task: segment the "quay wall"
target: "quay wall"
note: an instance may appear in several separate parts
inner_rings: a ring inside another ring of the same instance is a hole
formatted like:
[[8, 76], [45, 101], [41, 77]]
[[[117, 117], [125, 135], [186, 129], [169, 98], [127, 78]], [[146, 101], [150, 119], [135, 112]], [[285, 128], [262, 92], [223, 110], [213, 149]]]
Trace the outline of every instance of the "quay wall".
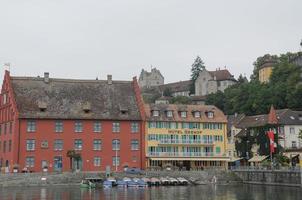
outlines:
[[[105, 172], [78, 172], [74, 173], [68, 172], [62, 173], [30, 173], [24, 174], [20, 173], [16, 174], [0, 174], [0, 187], [19, 186], [23, 187], [26, 186], [65, 185], [72, 185], [79, 184], [83, 178], [100, 178], [105, 179]], [[145, 177], [176, 177], [174, 178], [181, 177], [186, 178], [192, 182], [192, 184], [212, 184], [214, 175], [216, 184], [229, 184], [236, 183], [241, 181], [236, 174], [230, 171], [220, 170], [206, 170], [204, 171], [146, 171], [140, 175], [135, 174], [117, 173], [113, 173], [110, 175], [118, 179], [121, 179], [125, 177], [131, 177], [129, 178], [138, 177], [138, 178]]]
[[295, 186], [302, 187], [302, 171], [298, 170], [294, 171], [286, 170], [233, 170], [233, 172], [244, 182], [242, 183], [255, 184], [271, 185], [288, 186]]

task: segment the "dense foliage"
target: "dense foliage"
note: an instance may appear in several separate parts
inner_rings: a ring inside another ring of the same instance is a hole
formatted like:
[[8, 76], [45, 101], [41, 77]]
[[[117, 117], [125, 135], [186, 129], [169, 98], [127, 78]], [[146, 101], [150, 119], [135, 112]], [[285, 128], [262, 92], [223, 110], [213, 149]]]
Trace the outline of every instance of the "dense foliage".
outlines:
[[191, 70], [191, 77], [192, 83], [190, 87], [190, 94], [195, 94], [195, 82], [199, 75], [199, 72], [203, 70], [204, 68], [205, 70], [205, 66], [204, 63], [198, 55], [197, 57], [192, 65]]
[[257, 71], [261, 62], [262, 62], [263, 58], [258, 58], [254, 65], [256, 66], [250, 82], [245, 81], [245, 78], [241, 77], [237, 84], [226, 89], [224, 93], [220, 92], [208, 95], [206, 102], [206, 104], [213, 104], [223, 110], [226, 114], [243, 113], [250, 115], [265, 113], [269, 112], [270, 105], [274, 105], [278, 109], [289, 108], [298, 110], [302, 110], [302, 100], [301, 67], [295, 65], [290, 63], [290, 59], [294, 54], [287, 54], [278, 56], [271, 56], [278, 61], [274, 65], [273, 71], [269, 83], [263, 84], [258, 81]]

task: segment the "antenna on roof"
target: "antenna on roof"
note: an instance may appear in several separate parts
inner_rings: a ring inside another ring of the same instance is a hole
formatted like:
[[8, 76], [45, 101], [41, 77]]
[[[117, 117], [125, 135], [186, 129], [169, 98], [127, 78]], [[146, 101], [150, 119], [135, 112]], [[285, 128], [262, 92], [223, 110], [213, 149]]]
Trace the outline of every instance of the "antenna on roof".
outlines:
[[301, 49], [302, 47], [302, 38], [300, 43]]

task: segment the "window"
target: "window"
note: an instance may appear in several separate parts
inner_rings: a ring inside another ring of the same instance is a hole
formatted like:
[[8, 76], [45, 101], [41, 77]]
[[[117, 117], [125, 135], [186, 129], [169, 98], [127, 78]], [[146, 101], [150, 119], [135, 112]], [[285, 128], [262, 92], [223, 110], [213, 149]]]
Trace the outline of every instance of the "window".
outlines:
[[82, 132], [83, 131], [83, 127], [82, 122], [78, 121], [76, 121], [75, 124], [75, 132], [78, 133]]
[[2, 133], [2, 124], [0, 124], [0, 137]]
[[101, 122], [97, 121], [95, 122], [94, 123], [94, 132], [97, 133], [98, 133], [102, 131]]
[[63, 132], [63, 122], [61, 121], [56, 121], [55, 124], [55, 132], [58, 133]]
[[295, 134], [295, 128], [294, 127], [290, 127], [290, 134]]
[[213, 118], [214, 117], [214, 113], [212, 112], [208, 112], [207, 114], [208, 118]]
[[74, 149], [77, 150], [82, 150], [82, 140], [80, 139], [76, 139], [74, 142]]
[[48, 161], [44, 160], [43, 161], [42, 159], [41, 164], [42, 169], [49, 167], [48, 166]]
[[34, 151], [35, 149], [35, 140], [31, 139], [27, 140], [26, 141], [26, 150], [29, 151]]
[[7, 152], [6, 151], [6, 141], [4, 141], [3, 144], [3, 153]]
[[12, 140], [9, 140], [8, 152], [11, 152], [12, 146]]
[[153, 116], [155, 117], [159, 116], [159, 111], [157, 110], [153, 110], [152, 113]]
[[149, 128], [156, 128], [156, 122], [148, 122], [149, 126]]
[[3, 104], [6, 104], [7, 102], [7, 95], [5, 94], [3, 94]]
[[25, 163], [26, 167], [34, 167], [35, 160], [34, 157], [26, 157], [26, 165]]
[[167, 117], [173, 117], [173, 112], [171, 111], [167, 111]]
[[120, 164], [120, 157], [119, 156], [115, 156], [114, 158], [113, 156], [113, 166], [119, 166]]
[[116, 139], [112, 140], [112, 150], [120, 150], [120, 140]]
[[93, 150], [101, 150], [101, 140], [99, 139], [95, 139], [93, 142]]
[[12, 134], [12, 122], [10, 122], [9, 125], [9, 133]]
[[56, 139], [54, 142], [54, 150], [59, 151], [63, 150], [63, 140], [59, 139]]
[[195, 119], [196, 118], [200, 118], [200, 112], [199, 111], [195, 111], [194, 114]]
[[7, 124], [5, 122], [4, 127], [4, 134], [8, 133], [7, 132]]
[[139, 129], [139, 123], [137, 122], [132, 122], [131, 125], [131, 132], [134, 133], [138, 133]]
[[221, 148], [220, 147], [216, 147], [216, 153], [219, 154], [221, 153]]
[[182, 118], [186, 118], [187, 116], [187, 112], [185, 111], [181, 111], [180, 113]]
[[170, 124], [170, 128], [173, 129], [177, 129], [178, 127], [177, 128], [177, 123], [175, 122], [171, 122]]
[[292, 148], [297, 148], [297, 142], [296, 141], [292, 141]]
[[135, 139], [136, 140], [131, 140], [131, 150], [139, 150], [139, 141]]
[[36, 122], [32, 120], [28, 120], [30, 121], [27, 121], [27, 132], [35, 132], [36, 130]]
[[99, 157], [94, 157], [94, 166], [96, 167], [101, 166], [101, 158]]
[[182, 128], [184, 129], [188, 129], [189, 127], [189, 123], [182, 123]]
[[114, 122], [112, 128], [112, 132], [116, 133], [119, 132], [120, 132], [120, 123], [118, 122]]

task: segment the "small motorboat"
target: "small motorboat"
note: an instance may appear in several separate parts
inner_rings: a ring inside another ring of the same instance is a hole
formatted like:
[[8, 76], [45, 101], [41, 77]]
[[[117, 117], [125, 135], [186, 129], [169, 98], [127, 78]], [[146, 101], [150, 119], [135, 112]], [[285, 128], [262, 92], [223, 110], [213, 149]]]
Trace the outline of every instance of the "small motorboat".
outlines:
[[82, 188], [95, 188], [96, 186], [96, 184], [91, 182], [92, 181], [90, 181], [86, 179], [85, 179], [81, 181], [80, 186]]
[[110, 181], [112, 184], [112, 186], [117, 186], [117, 182], [115, 178], [111, 177], [107, 178], [107, 181]]
[[148, 187], [148, 186], [147, 182], [143, 181], [145, 180], [139, 179], [138, 182], [137, 182], [139, 187]]
[[155, 178], [151, 178], [150, 181], [152, 186], [159, 186], [161, 182], [160, 181], [159, 179]]
[[112, 186], [113, 186], [111, 181], [107, 181], [107, 180], [103, 182], [103, 187], [106, 188], [112, 188]]
[[145, 177], [140, 180], [143, 180], [146, 184], [147, 182], [148, 187], [149, 186], [153, 185], [151, 184], [151, 180], [149, 178], [145, 178]]
[[138, 183], [140, 179], [138, 178], [133, 178], [132, 180], [137, 183]]
[[127, 186], [130, 187], [138, 187], [139, 186], [138, 182], [136, 182], [132, 180], [128, 182], [127, 181]]
[[117, 186], [120, 187], [127, 187], [127, 182], [126, 182], [123, 180], [118, 180], [117, 182]]
[[170, 180], [167, 178], [161, 177], [160, 180], [161, 184], [166, 186], [167, 184], [168, 186], [170, 184]]
[[132, 181], [130, 178], [126, 177], [124, 177], [123, 180], [124, 181], [127, 183], [128, 182]]
[[188, 185], [189, 183], [189, 181], [187, 179], [180, 177], [178, 178], [177, 179], [180, 185]]
[[174, 178], [170, 177], [172, 178], [167, 178], [169, 181], [171, 186], [172, 184], [174, 186], [179, 184], [178, 180]]

